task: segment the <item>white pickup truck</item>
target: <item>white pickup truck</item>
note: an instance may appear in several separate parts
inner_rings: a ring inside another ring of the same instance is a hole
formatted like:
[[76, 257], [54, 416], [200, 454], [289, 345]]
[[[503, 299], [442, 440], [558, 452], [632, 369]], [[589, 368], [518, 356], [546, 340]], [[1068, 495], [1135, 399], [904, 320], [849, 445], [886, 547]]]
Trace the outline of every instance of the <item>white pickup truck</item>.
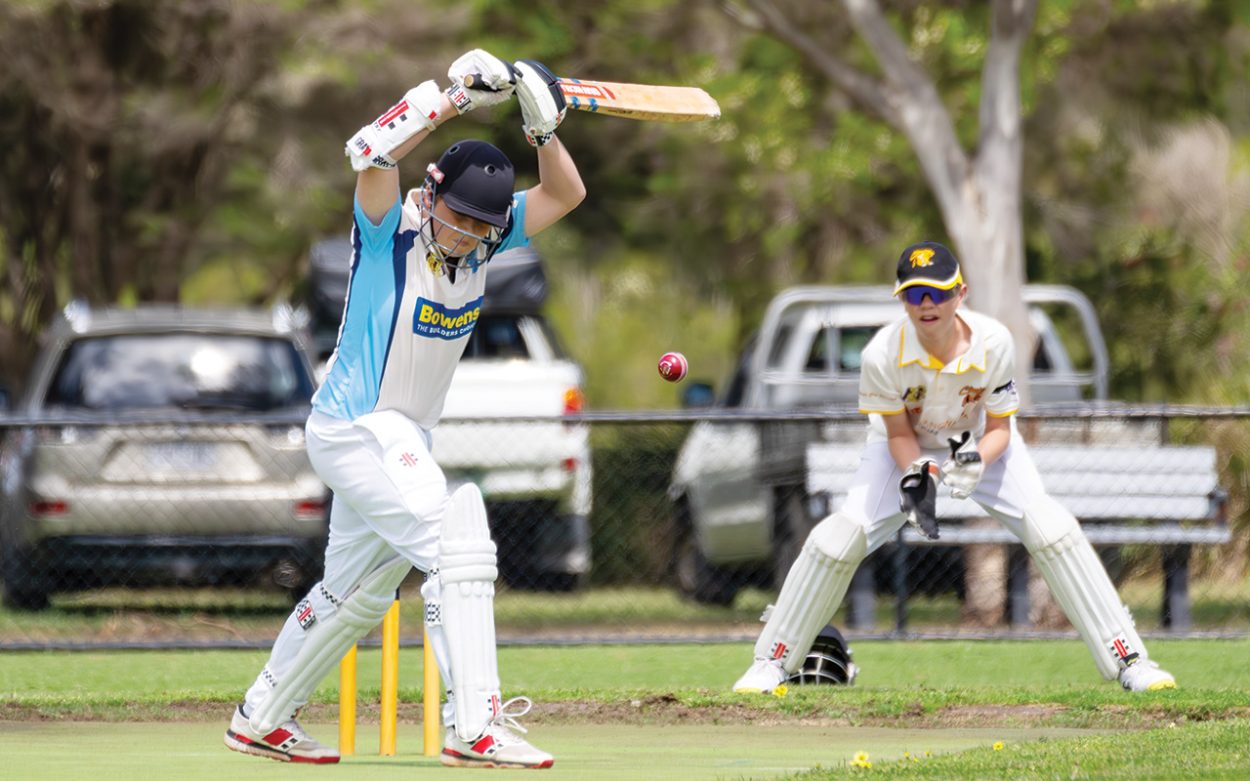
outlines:
[[[484, 495], [504, 581], [514, 587], [571, 591], [585, 582], [591, 563], [588, 517], [591, 508], [592, 474], [588, 428], [560, 419], [583, 410], [583, 370], [564, 355], [540, 311], [547, 289], [540, 259], [530, 248], [502, 252], [491, 260], [483, 310], [450, 386], [442, 421], [433, 433], [433, 452], [451, 483], [476, 482]], [[311, 291], [314, 329], [323, 361], [332, 352], [342, 310], [351, 248], [345, 237], [318, 242], [311, 254]]]
[[[679, 451], [668, 494], [676, 505], [672, 566], [679, 591], [703, 603], [728, 604], [743, 585], [778, 586], [805, 536], [787, 518], [806, 515], [806, 508], [780, 505], [803, 501], [806, 445], [817, 440], [863, 441], [865, 420], [853, 414], [858, 396], [860, 353], [878, 328], [903, 314], [889, 287], [807, 286], [785, 290], [770, 303], [758, 332], [745, 348], [724, 393], [715, 405], [729, 419], [696, 423]], [[1066, 402], [1106, 398], [1109, 360], [1094, 309], [1084, 294], [1068, 287], [1032, 284], [1024, 289], [1038, 343], [1029, 378], [1033, 402]], [[837, 410], [844, 413], [841, 421], [737, 421], [734, 414]], [[711, 398], [710, 388], [693, 383], [686, 391], [688, 398]]]

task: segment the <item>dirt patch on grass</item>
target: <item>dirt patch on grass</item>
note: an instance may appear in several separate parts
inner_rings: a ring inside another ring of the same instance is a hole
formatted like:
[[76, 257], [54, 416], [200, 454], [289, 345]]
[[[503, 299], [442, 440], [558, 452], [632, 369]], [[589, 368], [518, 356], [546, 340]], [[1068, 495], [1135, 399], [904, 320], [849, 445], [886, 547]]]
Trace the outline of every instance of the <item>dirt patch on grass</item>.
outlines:
[[[865, 726], [919, 729], [1001, 727], [1022, 728], [1051, 727], [1077, 727], [1107, 729], [1147, 729], [1195, 721], [1250, 717], [1250, 707], [1230, 709], [1218, 713], [1180, 714], [1163, 709], [1144, 709], [1109, 706], [1092, 711], [1045, 703], [960, 705], [927, 710], [918, 703], [902, 712], [874, 713], [871, 708], [849, 707], [832, 714], [816, 709], [792, 713], [745, 703], [689, 705], [673, 694], [658, 694], [636, 699], [605, 701], [575, 700], [536, 703], [527, 721], [535, 724], [548, 723], [644, 724], [649, 725], [688, 724], [842, 726]], [[142, 703], [38, 705], [0, 701], [0, 721], [14, 722], [58, 720], [81, 721], [220, 721], [225, 724], [234, 706], [229, 702], [177, 701], [166, 703]], [[325, 723], [337, 721], [337, 705], [315, 704], [306, 707], [299, 718], [308, 723]], [[399, 703], [398, 718], [401, 723], [421, 723], [422, 705], [414, 703]], [[377, 704], [358, 703], [358, 724], [377, 724], [380, 716]]]

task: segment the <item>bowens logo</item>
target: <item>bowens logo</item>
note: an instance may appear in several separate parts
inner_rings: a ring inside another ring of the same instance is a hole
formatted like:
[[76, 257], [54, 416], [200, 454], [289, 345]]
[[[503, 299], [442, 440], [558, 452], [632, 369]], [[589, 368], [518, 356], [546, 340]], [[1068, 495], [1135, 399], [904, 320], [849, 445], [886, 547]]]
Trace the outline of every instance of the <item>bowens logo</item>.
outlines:
[[417, 299], [414, 313], [413, 332], [420, 336], [450, 340], [458, 339], [470, 335], [479, 317], [484, 297], [479, 297], [459, 309], [447, 309], [444, 305], [422, 298]]

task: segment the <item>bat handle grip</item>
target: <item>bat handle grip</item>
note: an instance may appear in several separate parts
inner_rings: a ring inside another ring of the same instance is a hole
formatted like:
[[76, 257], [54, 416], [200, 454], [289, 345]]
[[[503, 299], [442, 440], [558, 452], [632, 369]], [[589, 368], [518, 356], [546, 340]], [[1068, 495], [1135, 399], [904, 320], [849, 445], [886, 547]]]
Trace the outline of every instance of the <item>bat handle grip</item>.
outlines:
[[464, 76], [463, 82], [465, 89], [473, 89], [494, 92], [499, 91], [488, 85], [482, 75], [471, 73]]

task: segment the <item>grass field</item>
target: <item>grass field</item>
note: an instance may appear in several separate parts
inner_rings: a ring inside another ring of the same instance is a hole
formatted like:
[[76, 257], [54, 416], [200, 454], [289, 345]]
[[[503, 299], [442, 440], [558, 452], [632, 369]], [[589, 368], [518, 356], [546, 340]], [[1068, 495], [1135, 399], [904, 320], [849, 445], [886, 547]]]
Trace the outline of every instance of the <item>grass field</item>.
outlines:
[[[1151, 652], [1179, 677], [1182, 689], [1145, 696], [1130, 694], [1098, 678], [1084, 646], [1076, 641], [988, 642], [856, 642], [852, 647], [864, 673], [853, 688], [815, 687], [792, 691], [786, 698], [750, 698], [725, 691], [750, 657], [748, 644], [581, 647], [505, 647], [499, 654], [506, 695], [526, 693], [538, 703], [527, 723], [535, 743], [556, 753], [558, 766], [545, 776], [554, 779], [724, 779], [777, 778], [806, 771], [804, 779], [856, 777], [943, 778], [1244, 778], [1250, 775], [1250, 640], [1155, 640]], [[420, 755], [420, 653], [404, 650], [401, 660], [401, 720], [398, 758], [372, 757], [377, 710], [362, 707], [359, 755], [335, 768], [297, 768], [233, 754], [219, 744], [227, 713], [266, 656], [256, 651], [7, 652], [0, 655], [0, 777], [8, 779], [82, 778], [284, 778], [311, 773], [342, 779], [407, 777], [442, 778], [471, 771], [441, 769]], [[305, 716], [324, 740], [334, 739], [335, 681], [326, 679]], [[375, 648], [361, 653], [361, 699], [376, 697], [379, 661]]]
[[[273, 589], [104, 589], [57, 595], [53, 598], [54, 609], [31, 613], [0, 609], [0, 644], [54, 642], [80, 643], [176, 641], [181, 643], [235, 641], [267, 645], [280, 629], [292, 604], [284, 593]], [[636, 636], [643, 627], [648, 635], [707, 633], [753, 637], [759, 630], [758, 615], [775, 595], [758, 589], [743, 589], [731, 607], [699, 605], [679, 597], [672, 588], [623, 586], [595, 588], [571, 594], [540, 593], [503, 589], [496, 600], [496, 620], [501, 638], [531, 639], [535, 636]], [[1250, 631], [1250, 579], [1193, 582], [1191, 595], [1194, 628], [1227, 632]], [[909, 630], [949, 633], [960, 625], [960, 602], [952, 593], [933, 597], [914, 594], [909, 604]], [[1162, 595], [1157, 576], [1121, 583], [1120, 592], [1142, 631], [1158, 630]], [[419, 637], [423, 610], [415, 578], [406, 585], [401, 626], [406, 636]], [[878, 600], [877, 630], [885, 632], [893, 627], [895, 605], [885, 595]], [[834, 623], [845, 624], [841, 614]]]

